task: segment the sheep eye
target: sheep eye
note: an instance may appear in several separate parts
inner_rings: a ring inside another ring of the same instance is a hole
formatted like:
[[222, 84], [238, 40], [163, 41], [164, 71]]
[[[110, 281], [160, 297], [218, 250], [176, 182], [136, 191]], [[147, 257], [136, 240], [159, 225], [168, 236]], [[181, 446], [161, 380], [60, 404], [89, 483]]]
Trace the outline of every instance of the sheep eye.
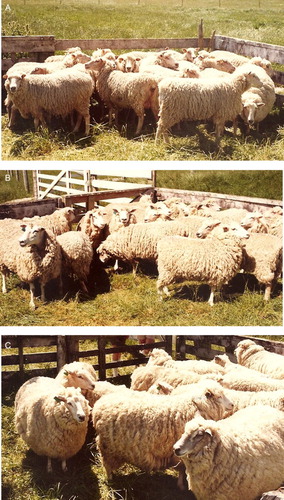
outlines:
[[212, 397], [212, 393], [208, 391], [208, 393], [207, 391], [205, 395], [206, 397], [207, 398], [211, 398]]

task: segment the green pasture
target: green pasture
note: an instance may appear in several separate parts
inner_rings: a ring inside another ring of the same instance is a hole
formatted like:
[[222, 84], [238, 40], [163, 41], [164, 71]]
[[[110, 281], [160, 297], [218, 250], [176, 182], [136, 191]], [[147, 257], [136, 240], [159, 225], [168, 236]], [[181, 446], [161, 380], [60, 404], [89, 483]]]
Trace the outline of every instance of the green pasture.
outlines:
[[[197, 37], [199, 21], [204, 20], [204, 37], [210, 37], [214, 29], [218, 34], [280, 45], [284, 45], [283, 25], [282, 21], [284, 12], [283, 2], [275, 1], [252, 0], [248, 8], [244, 8], [244, 1], [212, 0], [206, 1], [171, 0], [165, 5], [158, 1], [140, 0], [96, 1], [84, 0], [80, 2], [62, 0], [42, 2], [30, 0], [12, 0], [9, 4], [12, 11], [5, 11], [6, 2], [2, 4], [2, 35], [54, 35], [57, 39], [174, 38]], [[283, 160], [284, 140], [284, 123], [283, 110], [276, 109], [261, 123], [260, 132], [252, 131], [251, 135], [245, 137], [239, 128], [236, 139], [232, 134], [232, 128], [227, 129], [220, 148], [216, 148], [212, 127], [204, 124], [185, 124], [180, 132], [176, 130], [169, 145], [160, 142], [155, 146], [155, 126], [152, 115], [147, 116], [141, 136], [134, 137], [135, 117], [130, 114], [121, 118], [119, 129], [107, 125], [105, 121], [98, 123], [93, 117], [90, 135], [86, 138], [82, 132], [75, 136], [66, 130], [50, 130], [42, 129], [35, 134], [32, 121], [23, 120], [19, 122], [19, 128], [11, 132], [7, 127], [7, 115], [2, 115], [2, 160], [9, 160], [129, 160], [136, 161], [231, 160], [246, 161]], [[97, 105], [94, 101], [92, 110], [96, 113]]]

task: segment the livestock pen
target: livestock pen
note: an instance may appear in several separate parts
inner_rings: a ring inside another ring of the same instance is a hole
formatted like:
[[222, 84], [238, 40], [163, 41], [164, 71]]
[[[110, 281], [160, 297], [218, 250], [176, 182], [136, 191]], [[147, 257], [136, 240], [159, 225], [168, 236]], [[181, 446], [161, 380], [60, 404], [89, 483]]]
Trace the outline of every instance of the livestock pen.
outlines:
[[3, 61], [3, 68], [8, 68], [12, 61], [16, 62], [18, 56], [24, 55], [35, 61], [41, 61], [47, 55], [56, 51], [63, 51], [72, 46], [78, 46], [89, 53], [98, 47], [112, 49], [117, 53], [133, 49], [148, 50], [170, 48], [180, 49], [185, 46], [232, 51], [249, 57], [256, 56], [267, 57], [273, 64], [275, 85], [280, 88], [275, 107], [262, 124], [262, 133], [253, 132], [247, 137], [240, 135], [235, 139], [229, 130], [223, 140], [224, 146], [220, 149], [215, 146], [211, 136], [212, 129], [204, 124], [184, 123], [180, 132], [176, 131], [170, 146], [159, 144], [154, 145], [155, 124], [150, 114], [146, 113], [145, 127], [141, 136], [137, 137], [133, 135], [135, 118], [128, 113], [122, 118], [118, 130], [109, 127], [105, 119], [94, 118], [99, 110], [98, 97], [92, 100], [91, 114], [92, 118], [92, 131], [88, 137], [81, 134], [77, 137], [65, 131], [52, 130], [32, 133], [23, 123], [19, 128], [24, 132], [17, 137], [11, 132], [4, 128], [3, 143], [3, 159], [37, 159], [41, 157], [53, 160], [63, 159], [68, 160], [80, 159], [113, 160], [188, 160], [214, 159], [219, 160], [231, 159], [242, 160], [282, 160], [283, 97], [281, 87], [283, 83], [283, 46], [243, 38], [241, 32], [238, 37], [217, 35], [215, 29], [210, 36], [204, 37], [202, 24], [196, 37], [147, 37], [128, 38], [118, 37], [114, 39], [108, 36], [95, 39], [86, 39], [71, 37], [67, 39], [58, 38], [54, 35], [28, 36], [23, 37], [7, 36], [3, 38], [2, 50], [6, 56]]
[[[111, 375], [113, 364], [110, 360], [110, 355], [114, 350], [109, 343], [110, 337], [106, 335], [5, 335], [1, 338], [2, 344], [2, 496], [11, 500], [21, 500], [25, 498], [59, 500], [66, 500], [71, 498], [78, 500], [145, 500], [194, 499], [189, 492], [179, 492], [176, 483], [176, 471], [169, 469], [163, 472], [149, 474], [130, 466], [125, 466], [119, 470], [112, 483], [107, 483], [93, 441], [94, 437], [92, 429], [88, 434], [86, 443], [78, 454], [69, 461], [69, 472], [62, 474], [59, 464], [51, 477], [46, 473], [44, 458], [36, 456], [21, 440], [14, 431], [13, 422], [15, 392], [22, 383], [34, 376], [41, 375], [54, 377], [62, 363], [76, 359], [90, 363], [94, 366], [101, 381], [107, 368], [107, 379], [116, 384], [125, 383], [129, 386], [129, 376], [136, 366], [145, 364], [148, 360], [137, 353], [141, 346], [133, 339], [129, 339], [123, 351], [122, 359], [119, 363], [119, 376], [114, 379]], [[167, 336], [161, 337], [156, 336], [152, 346], [165, 350], [175, 359], [199, 359], [212, 360], [215, 355], [227, 353], [235, 363], [233, 352], [238, 342], [248, 337], [236, 335], [179, 335], [175, 337]], [[284, 355], [284, 337], [266, 337], [252, 336], [251, 339], [264, 346], [266, 350]], [[276, 500], [281, 499], [281, 493], [277, 492]]]
[[[213, 308], [209, 308], [205, 301], [208, 296], [208, 286], [196, 283], [185, 284], [177, 290], [172, 298], [161, 303], [158, 299], [156, 289], [156, 270], [151, 266], [143, 266], [134, 280], [129, 268], [113, 273], [112, 267], [104, 268], [98, 275], [94, 274], [90, 281], [90, 296], [83, 296], [77, 281], [66, 277], [65, 296], [60, 296], [56, 282], [50, 284], [47, 288], [48, 303], [42, 305], [39, 301], [36, 311], [30, 311], [27, 300], [28, 292], [16, 276], [11, 276], [8, 282], [8, 294], [0, 294], [1, 308], [1, 325], [89, 326], [110, 325], [176, 326], [201, 325], [205, 326], [228, 325], [239, 325], [278, 326], [282, 324], [282, 283], [280, 279], [268, 304], [263, 302], [262, 287], [251, 274], [241, 273], [225, 289], [221, 300]], [[50, 198], [35, 199], [1, 204], [0, 209], [0, 219], [11, 217], [16, 219], [53, 212], [58, 207], [67, 205], [76, 207], [77, 221], [98, 202], [120, 199], [140, 197], [141, 193], [149, 192], [155, 201], [177, 196], [186, 203], [201, 202], [210, 196], [221, 208], [236, 207], [263, 211], [270, 207], [282, 206], [281, 172], [268, 172], [260, 171], [257, 175], [244, 171], [241, 175], [237, 172], [203, 174], [156, 171], [158, 185], [170, 186], [166, 188], [144, 184], [140, 180], [139, 187], [118, 189], [118, 176], [112, 189], [84, 192], [84, 186], [80, 186], [81, 191], [68, 194], [65, 189], [62, 176]], [[224, 190], [227, 194], [217, 192], [223, 177], [233, 185], [229, 188], [224, 183]], [[50, 172], [41, 189], [45, 192], [52, 183], [53, 178]], [[193, 189], [176, 189], [169, 187], [175, 185], [193, 187], [199, 185], [204, 190], [197, 191]], [[106, 180], [97, 175], [93, 183], [107, 182], [110, 188], [111, 176]], [[252, 193], [270, 193], [271, 199], [248, 195]], [[249, 196], [228, 194], [236, 191], [245, 193]], [[166, 174], [173, 177], [172, 182], [165, 182]], [[272, 193], [280, 195], [278, 200], [273, 198]], [[198, 184], [199, 176], [206, 182]], [[78, 172], [77, 177], [80, 182], [81, 177]], [[60, 176], [59, 170], [54, 177]], [[70, 176], [66, 178], [70, 184]], [[62, 197], [58, 195], [62, 189]]]

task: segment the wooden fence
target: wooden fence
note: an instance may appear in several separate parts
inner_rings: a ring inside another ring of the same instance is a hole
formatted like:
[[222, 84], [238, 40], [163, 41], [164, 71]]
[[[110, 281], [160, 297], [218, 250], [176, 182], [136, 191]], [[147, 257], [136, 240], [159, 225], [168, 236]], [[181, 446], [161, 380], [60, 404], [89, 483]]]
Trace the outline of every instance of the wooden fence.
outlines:
[[[90, 39], [86, 40], [76, 39], [56, 39], [53, 35], [39, 36], [6, 36], [2, 38], [2, 71], [6, 71], [16, 62], [20, 60], [30, 60], [38, 62], [44, 61], [46, 57], [53, 54], [57, 51], [64, 51], [71, 47], [80, 46], [83, 51], [92, 51], [98, 48], [111, 48], [112, 50], [157, 49], [165, 49], [166, 47], [176, 49], [180, 49], [184, 47], [193, 47], [225, 50], [230, 51], [250, 57], [255, 56], [260, 56], [280, 65], [284, 65], [284, 47], [282, 46], [253, 41], [213, 34], [210, 39], [203, 36], [203, 27], [201, 22], [197, 38], [185, 38], [181, 39], [175, 38], [151, 39]], [[284, 84], [284, 72], [279, 71], [275, 71], [274, 81], [279, 84]]]
[[[115, 380], [107, 373], [108, 369], [123, 367], [133, 367], [147, 363], [147, 358], [139, 352], [145, 346], [137, 343], [132, 343], [123, 347], [113, 347], [109, 345], [110, 336], [105, 335], [101, 336], [86, 335], [82, 336], [27, 336], [23, 335], [15, 336], [2, 335], [2, 348], [4, 352], [2, 356], [2, 383], [5, 390], [11, 389], [18, 386], [31, 377], [41, 375], [54, 377], [64, 364], [76, 360], [87, 360], [94, 366], [100, 380]], [[230, 359], [235, 362], [234, 350], [239, 342], [247, 337], [234, 335], [230, 336], [202, 336], [198, 335], [188, 336], [166, 336], [161, 339], [156, 337], [154, 343], [147, 346], [154, 348], [163, 348], [176, 359], [182, 360], [192, 358], [211, 360], [216, 354], [227, 353]], [[259, 344], [264, 346], [266, 350], [280, 354], [284, 356], [284, 343], [257, 338], [252, 338]], [[107, 360], [107, 356], [116, 352], [130, 353], [131, 357], [115, 362]], [[121, 376], [117, 379], [121, 383], [129, 382], [129, 375]], [[47, 352], [33, 352], [33, 348], [39, 350], [42, 348], [53, 348]], [[93, 347], [84, 347], [83, 340], [92, 341]], [[31, 365], [36, 364], [36, 368]], [[38, 364], [43, 366], [38, 368]]]
[[[2, 355], [2, 382], [5, 387], [17, 386], [22, 383], [27, 379], [36, 376], [49, 376], [54, 377], [62, 366], [66, 363], [79, 360], [83, 361], [87, 358], [92, 364], [98, 373], [98, 378], [102, 380], [113, 378], [107, 374], [107, 370], [114, 368], [133, 366], [134, 367], [144, 363], [148, 360], [140, 351], [144, 349], [144, 345], [137, 342], [121, 347], [114, 347], [107, 344], [111, 338], [110, 336], [96, 336], [92, 335], [76, 336], [24, 336], [26, 335], [12, 336], [2, 335], [2, 350], [6, 353]], [[160, 339], [156, 337], [155, 343], [147, 344], [150, 348], [162, 348], [171, 354], [173, 350], [172, 341], [172, 336], [167, 336]], [[118, 361], [111, 361], [107, 360], [107, 356], [118, 352], [122, 352], [131, 354], [131, 358]], [[91, 341], [95, 347], [84, 348], [83, 341]], [[36, 349], [39, 351], [43, 348], [48, 348], [48, 352], [32, 352]], [[126, 377], [120, 376], [119, 380], [123, 381]], [[42, 367], [34, 367], [35, 364]]]

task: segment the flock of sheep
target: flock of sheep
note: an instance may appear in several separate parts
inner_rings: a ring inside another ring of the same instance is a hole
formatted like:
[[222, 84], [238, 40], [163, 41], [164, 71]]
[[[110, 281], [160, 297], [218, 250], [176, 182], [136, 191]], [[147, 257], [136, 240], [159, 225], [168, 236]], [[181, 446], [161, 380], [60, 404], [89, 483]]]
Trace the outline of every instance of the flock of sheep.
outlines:
[[248, 130], [252, 126], [262, 121], [272, 109], [275, 99], [275, 86], [271, 77], [273, 73], [271, 64], [268, 60], [257, 57], [250, 59], [230, 52], [215, 50], [211, 52], [189, 48], [180, 52], [168, 49], [160, 52], [134, 51], [116, 56], [110, 49], [98, 49], [90, 56], [83, 53], [78, 46], [68, 50], [65, 56], [50, 56], [44, 63], [20, 62], [13, 65], [4, 77], [7, 94], [6, 102], [9, 118], [9, 127], [13, 128], [17, 124], [18, 111], [23, 118], [33, 118], [36, 130], [40, 124], [45, 125], [55, 116], [64, 119], [68, 118], [74, 132], [78, 132], [83, 119], [85, 135], [90, 133], [90, 103], [94, 101], [101, 104], [97, 120], [104, 120], [106, 111], [111, 125], [114, 114], [117, 125], [119, 111], [123, 109], [133, 109], [138, 119], [136, 134], [140, 134], [143, 127], [145, 111], [150, 108], [157, 123], [156, 141], [162, 136], [168, 142], [168, 133], [173, 126], [185, 121], [211, 121], [215, 124], [216, 142], [218, 142], [227, 122], [233, 122], [235, 135], [237, 130], [238, 117], [242, 118]]
[[131, 377], [131, 387], [112, 384], [106, 381], [98, 381], [92, 365], [84, 362], [75, 362], [65, 365], [54, 379], [46, 377], [35, 377], [23, 384], [16, 395], [15, 404], [15, 422], [17, 432], [35, 453], [48, 458], [47, 471], [52, 472], [52, 459], [61, 459], [63, 472], [67, 469], [66, 460], [75, 455], [84, 444], [89, 422], [95, 433], [95, 442], [108, 479], [125, 463], [130, 464], [148, 472], [153, 472], [175, 466], [179, 472], [178, 487], [182, 490], [191, 490], [197, 500], [254, 500], [271, 498], [264, 493], [282, 487], [284, 476], [284, 360], [282, 355], [269, 352], [252, 340], [247, 339], [239, 342], [235, 351], [237, 363], [233, 363], [226, 354], [216, 356], [212, 361], [196, 360], [176, 361], [162, 349], [153, 349], [146, 365], [136, 368]]
[[34, 293], [37, 280], [41, 287], [41, 299], [45, 302], [45, 284], [58, 277], [62, 293], [62, 277], [68, 275], [75, 276], [84, 292], [88, 293], [91, 280], [96, 281], [96, 274], [104, 263], [113, 262], [115, 271], [122, 260], [132, 266], [134, 275], [140, 261], [152, 262], [156, 264], [158, 272], [157, 291], [160, 298], [172, 295], [167, 286], [184, 281], [195, 281], [210, 285], [209, 305], [213, 306], [215, 292], [230, 281], [238, 272], [253, 274], [261, 284], [265, 286], [264, 300], [269, 300], [271, 291], [282, 271], [282, 229], [283, 209], [279, 207], [253, 212], [238, 208], [221, 209], [212, 199], [185, 204], [180, 198], [174, 197], [153, 203], [149, 195], [142, 195], [139, 201], [130, 203], [111, 203], [104, 207], [96, 206], [82, 217], [76, 230], [71, 230], [75, 216], [73, 208], [67, 207], [59, 209], [50, 215], [19, 220], [9, 219], [0, 220], [1, 241], [0, 246], [0, 269], [2, 276], [2, 292], [7, 293], [6, 276], [11, 272], [17, 274], [20, 279], [30, 285], [31, 296], [30, 307], [35, 308]]

